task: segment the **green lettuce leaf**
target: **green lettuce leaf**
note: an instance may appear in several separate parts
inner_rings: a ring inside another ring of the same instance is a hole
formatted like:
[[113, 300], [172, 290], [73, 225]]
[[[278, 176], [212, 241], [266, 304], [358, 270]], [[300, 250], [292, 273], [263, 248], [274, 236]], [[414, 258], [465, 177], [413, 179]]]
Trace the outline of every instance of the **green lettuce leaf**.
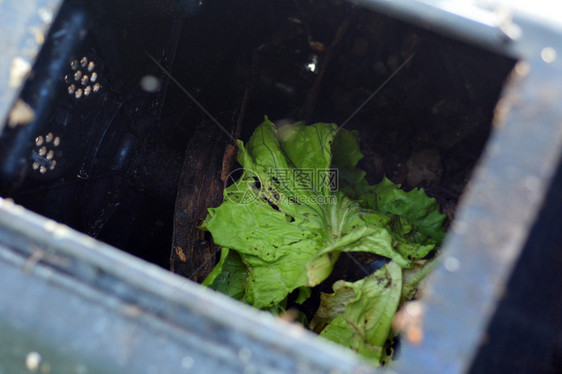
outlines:
[[420, 282], [433, 267], [436, 261], [427, 259], [442, 241], [444, 234], [443, 224], [445, 216], [440, 213], [438, 204], [421, 189], [406, 192], [386, 178], [374, 187], [368, 184], [363, 171], [356, 167], [363, 156], [360, 151], [357, 132], [338, 129], [335, 124], [319, 123], [307, 126], [301, 123], [278, 128], [266, 118], [245, 144], [239, 140], [238, 161], [244, 169], [241, 177], [224, 190], [224, 201], [219, 207], [210, 209], [201, 229], [210, 231], [216, 244], [222, 247], [220, 260], [203, 284], [262, 309], [277, 314], [285, 311], [291, 292], [295, 303], [302, 304], [311, 296], [311, 288], [323, 282], [329, 275], [342, 252], [368, 252], [391, 260], [374, 273], [356, 282], [337, 281], [333, 286], [334, 294], [321, 294], [321, 304], [309, 327], [329, 339], [353, 349], [378, 365], [389, 359], [387, 351], [392, 342], [391, 323], [398, 306], [414, 297]]
[[402, 289], [402, 270], [397, 264], [390, 262], [371, 275], [354, 283], [341, 281], [336, 282], [333, 287], [335, 293], [322, 296], [320, 307], [310, 325], [317, 326], [329, 322], [321, 331], [320, 335], [333, 341], [351, 348], [374, 363], [379, 365], [384, 356], [384, 348], [391, 330], [392, 321], [399, 305]]
[[369, 208], [382, 211], [405, 218], [416, 228], [418, 232], [427, 236], [440, 243], [445, 235], [445, 231], [443, 227], [443, 223], [446, 217], [439, 212], [439, 206], [435, 199], [427, 197], [423, 189], [413, 189], [408, 192], [401, 190], [399, 186], [384, 178], [382, 182], [374, 186], [368, 194], [363, 196]]
[[411, 300], [416, 296], [420, 283], [425, 280], [426, 276], [435, 269], [437, 263], [437, 256], [429, 260], [421, 260], [416, 262], [414, 267], [403, 271], [403, 284], [401, 300], [401, 304]]
[[390, 258], [403, 267], [408, 267], [412, 264], [393, 248], [394, 239], [387, 228], [374, 225], [370, 216], [374, 213], [363, 208], [334, 187], [334, 171], [331, 167], [331, 148], [337, 129], [336, 125], [320, 123], [309, 126], [298, 124], [282, 131], [280, 136], [272, 122], [265, 120], [256, 130], [246, 145], [239, 141], [238, 160], [245, 170], [239, 181], [224, 190], [224, 202], [218, 207], [211, 210], [201, 228], [210, 231], [216, 244], [235, 250], [247, 268], [247, 281], [243, 300], [259, 308], [270, 308], [285, 299], [289, 293], [298, 288], [315, 286], [328, 277], [341, 252], [348, 251], [360, 251], [373, 253]]
[[221, 256], [219, 262], [212, 271], [202, 283], [204, 286], [208, 286], [214, 289], [239, 300], [243, 299], [245, 292], [248, 271], [246, 266], [242, 261], [237, 252], [231, 251], [224, 246], [221, 250]]
[[395, 184], [386, 177], [377, 185], [372, 186], [367, 183], [364, 172], [356, 167], [362, 155], [359, 151], [357, 134], [352, 132], [338, 134], [334, 146], [334, 155], [333, 164], [339, 168], [341, 179], [340, 188], [346, 195], [355, 200], [364, 208], [386, 215], [388, 220], [378, 222], [390, 232], [394, 240], [393, 246], [403, 257], [409, 260], [417, 260], [425, 257], [440, 244], [445, 234], [443, 223], [446, 216], [439, 211], [439, 205], [435, 199], [428, 197], [423, 189], [414, 189], [408, 192], [400, 189], [400, 185]]

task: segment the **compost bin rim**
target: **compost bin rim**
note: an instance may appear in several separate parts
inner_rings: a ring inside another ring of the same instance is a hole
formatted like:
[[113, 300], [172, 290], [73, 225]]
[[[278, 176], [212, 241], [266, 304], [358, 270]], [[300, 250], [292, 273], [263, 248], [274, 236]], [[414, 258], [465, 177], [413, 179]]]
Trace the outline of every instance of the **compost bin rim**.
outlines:
[[[182, 325], [182, 313], [190, 314], [213, 326], [222, 326], [237, 335], [251, 339], [258, 345], [263, 345], [280, 354], [288, 355], [302, 362], [327, 361], [323, 364], [315, 363], [319, 367], [332, 366], [346, 372], [362, 372], [373, 370], [357, 357], [339, 346], [329, 342], [323, 342], [314, 334], [297, 325], [282, 320], [220, 294], [143, 260], [91, 238], [68, 227], [34, 213], [8, 200], [0, 198], [0, 252], [0, 261], [13, 263], [24, 278], [39, 277], [48, 283], [51, 291], [58, 289], [88, 299], [92, 292], [112, 297], [128, 311], [132, 305], [139, 305], [138, 313], [147, 315], [170, 327]], [[138, 292], [132, 300], [123, 301], [118, 291], [123, 287], [131, 287]], [[91, 284], [100, 276], [113, 276], [110, 286], [103, 289], [97, 284]], [[154, 302], [149, 302], [149, 308], [142, 302], [145, 294], [155, 296]], [[68, 286], [73, 284], [79, 287], [73, 291]], [[212, 329], [206, 339], [213, 335]], [[6, 249], [10, 249], [12, 254], [7, 254]], [[115, 310], [119, 319], [120, 310]], [[329, 358], [318, 358], [327, 354]], [[24, 295], [19, 302], [26, 300]], [[78, 292], [85, 289], [89, 292]]]
[[[40, 48], [63, 1], [59, 0], [21, 0], [17, 1], [0, 1], [0, 25], [9, 25], [10, 32], [0, 33], [0, 45], [2, 49], [2, 57], [0, 61], [0, 107], [0, 136], [3, 131], [11, 108], [19, 94], [24, 84], [30, 69], [34, 63]], [[28, 29], [29, 24], [39, 25], [34, 29]]]
[[447, 0], [349, 0], [354, 3], [435, 32], [447, 33], [469, 43], [502, 55], [517, 59], [534, 59], [537, 55], [537, 43], [542, 41], [536, 37], [549, 39], [553, 36], [562, 35], [562, 22], [554, 16], [557, 8], [540, 7], [548, 2], [517, 2], [513, 4], [506, 0], [475, 1], [475, 0], [459, 2]]

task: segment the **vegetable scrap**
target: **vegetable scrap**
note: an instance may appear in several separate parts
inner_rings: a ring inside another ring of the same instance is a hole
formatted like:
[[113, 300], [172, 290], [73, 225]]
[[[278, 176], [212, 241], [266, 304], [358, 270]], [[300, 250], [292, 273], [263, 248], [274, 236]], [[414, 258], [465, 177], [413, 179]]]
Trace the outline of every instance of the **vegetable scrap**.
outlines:
[[419, 283], [434, 263], [435, 253], [445, 234], [443, 224], [446, 217], [440, 213], [437, 201], [427, 196], [422, 188], [407, 192], [386, 178], [376, 185], [369, 185], [362, 170], [356, 167], [361, 157], [358, 132], [340, 128], [334, 123], [318, 123], [310, 125], [299, 123], [278, 128], [266, 118], [246, 143], [238, 141], [238, 161], [244, 169], [239, 179], [224, 190], [224, 200], [220, 206], [210, 209], [201, 229], [211, 232], [215, 244], [222, 246], [220, 260], [203, 284], [260, 309], [279, 314], [286, 311], [289, 303], [301, 304], [311, 297], [312, 289], [328, 279], [341, 253], [367, 253], [387, 259], [383, 266], [354, 283], [339, 279], [332, 285], [333, 293], [321, 293], [319, 306], [309, 322], [304, 314], [298, 320], [321, 336], [350, 348], [377, 365], [390, 362], [397, 333], [392, 330], [392, 321], [399, 307], [415, 297]]

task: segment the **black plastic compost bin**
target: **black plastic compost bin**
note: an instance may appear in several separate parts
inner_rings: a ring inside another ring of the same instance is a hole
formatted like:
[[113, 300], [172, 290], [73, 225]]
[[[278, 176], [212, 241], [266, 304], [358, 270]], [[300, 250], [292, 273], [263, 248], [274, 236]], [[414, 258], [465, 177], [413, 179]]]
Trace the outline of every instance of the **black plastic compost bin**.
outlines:
[[[560, 164], [562, 146], [561, 75], [562, 26], [552, 5], [537, 2], [515, 6], [505, 2], [405, 1], [362, 0], [354, 3], [306, 1], [149, 1], [7, 0], [0, 2], [0, 197], [0, 373], [232, 373], [509, 372], [558, 372], [562, 371], [562, 238], [562, 170]], [[438, 177], [452, 188], [438, 188], [422, 178], [418, 180], [448, 211], [452, 223], [442, 250], [440, 267], [432, 275], [421, 300], [416, 302], [409, 325], [423, 333], [413, 340], [405, 329], [394, 365], [376, 370], [349, 351], [325, 341], [299, 327], [219, 295], [169, 271], [177, 201], [187, 160], [199, 160], [212, 178], [220, 158], [203, 158], [203, 143], [225, 148], [229, 141], [220, 131], [245, 138], [266, 114], [275, 120], [346, 121], [360, 130], [367, 145], [379, 144], [370, 164], [373, 175], [385, 174], [412, 187], [418, 183], [404, 168], [412, 149], [428, 144], [438, 150], [442, 164]], [[376, 91], [373, 101], [363, 101]]]

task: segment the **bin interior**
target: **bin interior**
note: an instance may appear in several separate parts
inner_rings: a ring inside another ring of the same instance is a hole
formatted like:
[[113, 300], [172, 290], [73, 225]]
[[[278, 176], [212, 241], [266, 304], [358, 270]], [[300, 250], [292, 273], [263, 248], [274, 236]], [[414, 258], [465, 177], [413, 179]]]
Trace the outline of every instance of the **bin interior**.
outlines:
[[[55, 153], [56, 168], [43, 174], [33, 168], [35, 144], [16, 178], [3, 178], [0, 195], [12, 198], [21, 205], [168, 269], [177, 187], [187, 145], [199, 126], [213, 132], [220, 142], [229, 140], [189, 97], [150, 60], [151, 55], [231, 133], [242, 115], [241, 136], [245, 140], [266, 115], [275, 122], [343, 122], [395, 72], [387, 84], [349, 121], [345, 128], [359, 130], [364, 158], [361, 163], [372, 183], [386, 176], [407, 188], [424, 187], [429, 195], [436, 198], [451, 220], [458, 200], [491, 131], [493, 111], [504, 82], [515, 62], [511, 59], [340, 1], [253, 2], [206, 1], [195, 10], [156, 7], [144, 2], [140, 8], [127, 1], [117, 1], [114, 6], [105, 1], [85, 10], [91, 24], [87, 35], [63, 62], [68, 75], [72, 75], [71, 62], [85, 57], [94, 62], [101, 91], [79, 99], [67, 93], [73, 77], [67, 77], [40, 130], [21, 141], [32, 142], [51, 133], [62, 141]], [[142, 89], [140, 82], [146, 76], [158, 78], [161, 88], [153, 94]], [[15, 129], [8, 129], [1, 135], [4, 145], [16, 140]], [[66, 9], [84, 6], [78, 2], [67, 1], [60, 17], [70, 16]], [[36, 64], [49, 64], [42, 52]]]
[[[376, 91], [376, 95], [350, 119], [345, 128], [358, 130], [364, 157], [360, 164], [373, 184], [385, 175], [406, 188], [421, 187], [439, 202], [451, 222], [456, 205], [491, 132], [494, 108], [515, 60], [341, 1], [205, 1], [195, 6], [183, 6], [173, 0], [164, 5], [126, 1], [99, 1], [95, 5], [69, 0], [64, 5], [35, 66], [49, 65], [49, 39], [68, 26], [63, 21], [77, 12], [85, 15], [86, 35], [76, 36], [76, 47], [58, 61], [65, 73], [51, 78], [60, 80], [54, 104], [48, 107], [43, 121], [26, 137], [18, 136], [19, 128], [6, 128], [0, 139], [4, 160], [16, 142], [24, 142], [27, 154], [14, 173], [3, 163], [0, 194], [34, 211], [169, 270], [180, 173], [191, 144], [227, 145], [230, 140], [184, 91], [186, 90], [229, 132], [246, 140], [265, 115], [277, 123], [301, 121], [343, 123]], [[61, 144], [53, 148], [56, 167], [46, 162], [46, 172], [34, 166], [49, 134]], [[100, 91], [84, 95], [87, 84], [74, 79], [77, 71], [85, 75], [93, 61]], [[33, 95], [31, 89], [23, 90], [22, 97]]]

